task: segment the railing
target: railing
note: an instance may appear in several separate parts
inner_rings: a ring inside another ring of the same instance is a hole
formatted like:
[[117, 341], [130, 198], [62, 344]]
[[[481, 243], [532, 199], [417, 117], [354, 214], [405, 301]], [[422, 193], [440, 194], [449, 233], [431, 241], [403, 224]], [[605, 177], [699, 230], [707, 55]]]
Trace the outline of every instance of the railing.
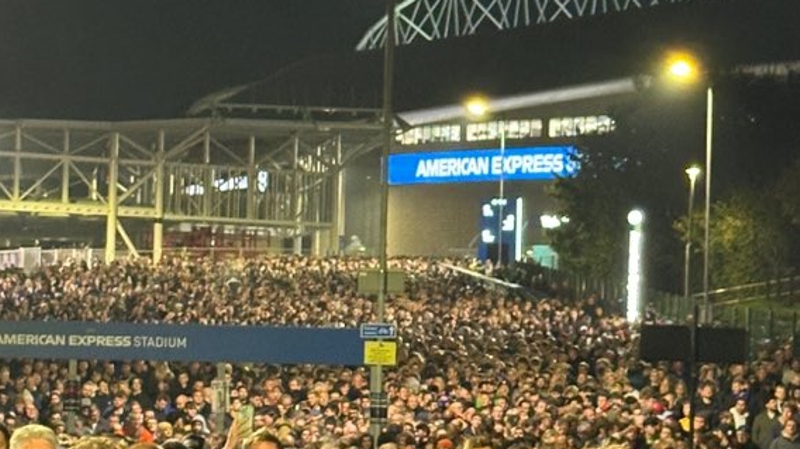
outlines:
[[[800, 314], [794, 308], [786, 307], [787, 301], [794, 301], [794, 297], [787, 293], [776, 294], [781, 291], [775, 288], [781, 281], [770, 281], [731, 289], [719, 289], [717, 293], [731, 294], [735, 292], [751, 292], [755, 289], [770, 286], [765, 292], [773, 292], [768, 295], [754, 297], [749, 295], [743, 296], [741, 300], [710, 301], [705, 310], [699, 310], [700, 322], [710, 326], [744, 328], [748, 333], [750, 355], [754, 356], [766, 348], [788, 341], [798, 332], [798, 321]], [[676, 324], [689, 324], [692, 316], [695, 302], [700, 303], [696, 296], [687, 299], [681, 296], [663, 293], [650, 292], [648, 296], [648, 308], [661, 318]]]
[[[717, 289], [709, 292], [709, 302], [719, 305], [724, 304], [731, 304], [740, 305], [753, 302], [764, 301], [779, 301], [789, 305], [794, 305], [800, 295], [800, 276], [793, 276], [793, 275], [767, 281]], [[701, 300], [704, 295], [701, 293], [693, 295], [696, 299]]]
[[[28, 272], [40, 267], [64, 263], [85, 263], [89, 266], [98, 263], [102, 263], [104, 259], [104, 250], [95, 248], [72, 248], [44, 249], [36, 247], [0, 250], [0, 270], [11, 269], [19, 269]], [[294, 250], [277, 247], [170, 247], [162, 249], [162, 257], [201, 258], [208, 258], [214, 260], [226, 260], [270, 256], [285, 254], [292, 254]], [[133, 256], [127, 251], [119, 249], [116, 253], [116, 260], [126, 259]], [[152, 257], [152, 251], [139, 251], [139, 257], [148, 258]]]

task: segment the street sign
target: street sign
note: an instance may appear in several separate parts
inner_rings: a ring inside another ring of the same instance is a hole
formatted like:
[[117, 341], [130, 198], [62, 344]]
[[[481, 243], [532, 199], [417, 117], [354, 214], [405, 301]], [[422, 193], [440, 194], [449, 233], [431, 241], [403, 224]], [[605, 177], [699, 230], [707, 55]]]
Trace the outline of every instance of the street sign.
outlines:
[[365, 323], [360, 325], [360, 335], [361, 339], [391, 339], [396, 338], [396, 328], [394, 325], [385, 323]]
[[397, 362], [397, 344], [393, 341], [364, 341], [364, 364], [370, 366], [395, 366]]

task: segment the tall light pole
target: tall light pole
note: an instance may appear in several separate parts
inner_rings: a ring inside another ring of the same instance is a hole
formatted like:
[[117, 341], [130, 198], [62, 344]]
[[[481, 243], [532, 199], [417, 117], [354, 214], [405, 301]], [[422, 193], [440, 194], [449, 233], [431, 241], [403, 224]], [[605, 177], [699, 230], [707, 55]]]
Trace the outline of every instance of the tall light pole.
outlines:
[[[709, 258], [711, 250], [710, 233], [711, 191], [712, 169], [713, 143], [713, 120], [714, 98], [713, 88], [709, 83], [706, 92], [706, 130], [705, 153], [706, 157], [705, 166], [705, 181], [704, 242], [703, 277], [703, 309], [704, 321], [708, 314], [709, 308]], [[677, 80], [684, 82], [695, 82], [700, 76], [699, 64], [689, 53], [675, 53], [667, 61], [669, 73]]]
[[711, 189], [712, 164], [713, 144], [713, 116], [714, 98], [713, 89], [710, 85], [707, 89], [706, 114], [706, 159], [705, 190], [705, 201], [704, 222], [705, 226], [704, 241], [703, 293], [703, 297], [704, 321], [707, 321], [709, 312], [709, 259], [711, 251], [710, 233]]
[[[506, 139], [505, 120], [498, 120], [498, 129], [500, 144], [500, 158], [501, 162], [500, 167], [498, 191], [498, 200], [499, 214], [498, 212], [497, 261], [498, 266], [503, 263], [503, 226], [505, 205], [506, 201], [505, 196], [504, 176], [505, 162]], [[484, 118], [490, 111], [490, 107], [488, 101], [482, 97], [469, 98], [465, 104], [467, 115], [476, 118]]]
[[505, 205], [506, 202], [505, 197], [504, 178], [505, 164], [505, 124], [504, 120], [500, 120], [499, 124], [500, 144], [500, 152], [501, 168], [499, 176], [499, 203], [498, 226], [498, 240], [497, 261], [498, 265], [503, 265], [503, 228]]
[[[709, 84], [706, 90], [706, 133], [705, 152], [706, 156], [705, 167], [704, 251], [703, 274], [703, 314], [705, 319], [708, 312], [709, 296], [709, 270], [710, 238], [711, 181], [712, 170], [713, 140], [713, 108], [714, 102], [713, 87]], [[696, 302], [692, 302], [692, 320], [690, 326], [690, 354], [687, 366], [690, 376], [688, 389], [690, 394], [689, 431], [689, 449], [695, 449], [695, 431], [694, 427], [695, 409], [694, 397], [696, 393], [697, 385], [695, 365], [697, 361], [698, 341], [699, 309]], [[691, 55], [684, 53], [675, 53], [668, 62], [668, 71], [676, 79], [682, 82], [694, 82], [699, 76], [698, 64]]]
[[[387, 294], [388, 263], [387, 258], [388, 234], [388, 199], [389, 195], [388, 162], [394, 137], [393, 86], [395, 38], [395, 0], [386, 0], [386, 37], [384, 49], [383, 98], [383, 112], [382, 110], [384, 144], [382, 149], [381, 162], [379, 252], [379, 273], [380, 277], [376, 307], [377, 311], [377, 321], [381, 323], [385, 322], [385, 302]], [[373, 440], [373, 445], [376, 449], [383, 423], [386, 418], [387, 402], [383, 382], [383, 368], [379, 365], [373, 365], [370, 369], [370, 395], [372, 412], [370, 418], [369, 430]]]
[[684, 261], [684, 298], [688, 301], [690, 294], [690, 273], [691, 259], [692, 233], [694, 202], [694, 197], [696, 181], [702, 170], [698, 166], [694, 165], [684, 170], [690, 182], [687, 218], [687, 228]]

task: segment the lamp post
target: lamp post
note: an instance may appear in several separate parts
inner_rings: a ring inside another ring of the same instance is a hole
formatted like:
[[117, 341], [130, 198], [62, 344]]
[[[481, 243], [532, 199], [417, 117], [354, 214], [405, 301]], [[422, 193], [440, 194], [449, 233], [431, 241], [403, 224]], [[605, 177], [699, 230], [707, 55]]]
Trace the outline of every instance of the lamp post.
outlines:
[[685, 170], [685, 172], [688, 177], [690, 183], [688, 205], [687, 224], [687, 228], [684, 261], [684, 298], [688, 301], [690, 294], [690, 274], [691, 258], [692, 236], [692, 227], [694, 203], [694, 197], [696, 181], [702, 170], [698, 166], [694, 165]]
[[[383, 85], [383, 105], [382, 112], [384, 145], [382, 149], [381, 162], [379, 252], [379, 269], [380, 277], [376, 309], [378, 322], [384, 323], [386, 306], [388, 267], [387, 253], [388, 239], [388, 207], [389, 195], [388, 162], [394, 137], [393, 91], [394, 79], [394, 56], [396, 35], [395, 10], [396, 0], [386, 0], [386, 38], [384, 50]], [[369, 425], [369, 431], [373, 441], [373, 447], [377, 448], [380, 434], [386, 418], [387, 404], [383, 381], [383, 366], [373, 365], [370, 369], [369, 386], [371, 405]]]
[[[709, 259], [711, 247], [710, 238], [711, 183], [712, 177], [713, 133], [713, 119], [714, 97], [713, 87], [709, 84], [706, 89], [705, 157], [705, 188], [704, 233], [703, 286], [703, 314], [705, 319], [708, 313], [709, 305]], [[675, 53], [667, 61], [669, 74], [675, 79], [681, 82], [694, 82], [699, 76], [699, 65], [691, 55], [686, 53]]]
[[[497, 257], [497, 265], [502, 264], [503, 260], [503, 227], [505, 204], [505, 194], [504, 177], [506, 140], [505, 121], [501, 119], [498, 123], [498, 129], [500, 144], [500, 158], [501, 162], [500, 167], [498, 191], [498, 205], [499, 211], [498, 216]], [[481, 97], [475, 97], [468, 100], [465, 104], [467, 115], [476, 118], [484, 118], [490, 111], [490, 107], [488, 101]]]
[[[709, 294], [709, 275], [710, 231], [711, 185], [713, 146], [713, 112], [714, 100], [713, 87], [709, 84], [706, 90], [706, 104], [705, 179], [704, 244], [703, 279], [703, 301], [704, 319], [708, 312]], [[692, 319], [690, 325], [690, 354], [687, 363], [687, 369], [689, 373], [690, 410], [689, 415], [689, 449], [695, 449], [695, 434], [694, 421], [696, 413], [694, 399], [697, 387], [697, 380], [695, 370], [697, 360], [698, 342], [699, 309], [697, 303], [692, 301]], [[676, 79], [682, 82], [694, 82], [698, 76], [698, 65], [692, 56], [684, 53], [676, 53], [668, 62], [668, 71]]]

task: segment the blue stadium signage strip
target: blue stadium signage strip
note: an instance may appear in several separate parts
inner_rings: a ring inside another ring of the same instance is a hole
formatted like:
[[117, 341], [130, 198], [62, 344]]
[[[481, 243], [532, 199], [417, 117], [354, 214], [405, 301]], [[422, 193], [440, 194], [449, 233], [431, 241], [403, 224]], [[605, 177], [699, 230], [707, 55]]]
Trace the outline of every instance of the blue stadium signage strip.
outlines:
[[499, 149], [485, 149], [399, 154], [389, 156], [388, 173], [389, 185], [445, 183], [484, 182], [499, 181], [502, 174], [504, 180], [512, 181], [519, 180], [553, 180], [559, 177], [566, 177], [574, 175], [578, 168], [576, 163], [571, 156], [576, 150], [571, 146], [543, 146], [539, 147], [509, 148], [502, 153]]
[[90, 359], [123, 360], [205, 361], [210, 362], [262, 362], [280, 364], [321, 364], [358, 366], [363, 364], [363, 344], [357, 328], [347, 329], [273, 327], [240, 327], [191, 325], [167, 325], [116, 323], [58, 322], [0, 322], [0, 358]]

